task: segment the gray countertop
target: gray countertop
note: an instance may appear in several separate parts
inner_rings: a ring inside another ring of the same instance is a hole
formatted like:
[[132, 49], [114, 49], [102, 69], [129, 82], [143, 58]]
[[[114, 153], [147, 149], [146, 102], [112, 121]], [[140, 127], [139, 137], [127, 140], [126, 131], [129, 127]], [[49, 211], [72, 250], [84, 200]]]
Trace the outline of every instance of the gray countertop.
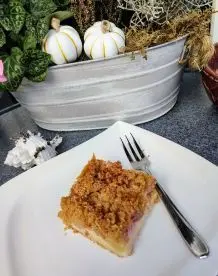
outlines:
[[[182, 86], [177, 103], [173, 109], [162, 117], [150, 122], [138, 125], [139, 126], [169, 139], [195, 152], [217, 165], [218, 165], [218, 108], [212, 105], [206, 94], [202, 85], [199, 73], [185, 73], [183, 79]], [[32, 121], [28, 113], [21, 107], [0, 116], [0, 185], [4, 183], [22, 172], [22, 170], [3, 165], [8, 151], [14, 147], [14, 142], [20, 135], [28, 130], [40, 132], [47, 139], [53, 138], [57, 132], [48, 131], [40, 128]], [[74, 147], [79, 144], [84, 142], [103, 131], [104, 130], [88, 130], [90, 131], [60, 132], [64, 142], [58, 147], [58, 152], [61, 153]]]

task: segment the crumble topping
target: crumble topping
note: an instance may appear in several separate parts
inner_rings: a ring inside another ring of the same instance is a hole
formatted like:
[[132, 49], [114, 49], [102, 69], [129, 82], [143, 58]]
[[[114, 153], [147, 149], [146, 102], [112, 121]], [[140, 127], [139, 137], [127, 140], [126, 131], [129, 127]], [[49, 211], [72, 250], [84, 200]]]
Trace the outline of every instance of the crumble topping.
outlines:
[[63, 221], [66, 226], [70, 228], [74, 224], [94, 230], [103, 237], [111, 238], [118, 241], [124, 240], [128, 239], [128, 232], [131, 227], [133, 222], [139, 220], [152, 205], [158, 201], [158, 195], [155, 189], [155, 179], [151, 176], [144, 173], [133, 170], [127, 170], [122, 168], [120, 162], [110, 162], [96, 159], [94, 155], [93, 157], [84, 168], [71, 189], [69, 196], [62, 197], [61, 202], [61, 210], [58, 215]]

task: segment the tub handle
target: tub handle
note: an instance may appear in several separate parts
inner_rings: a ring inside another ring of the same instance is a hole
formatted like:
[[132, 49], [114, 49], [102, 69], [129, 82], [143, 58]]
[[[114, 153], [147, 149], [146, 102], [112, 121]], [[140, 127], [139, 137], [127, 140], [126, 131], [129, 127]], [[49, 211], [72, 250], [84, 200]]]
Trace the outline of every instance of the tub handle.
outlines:
[[184, 45], [181, 55], [178, 62], [180, 63], [178, 64], [185, 64], [187, 62], [188, 58], [189, 51], [186, 45]]

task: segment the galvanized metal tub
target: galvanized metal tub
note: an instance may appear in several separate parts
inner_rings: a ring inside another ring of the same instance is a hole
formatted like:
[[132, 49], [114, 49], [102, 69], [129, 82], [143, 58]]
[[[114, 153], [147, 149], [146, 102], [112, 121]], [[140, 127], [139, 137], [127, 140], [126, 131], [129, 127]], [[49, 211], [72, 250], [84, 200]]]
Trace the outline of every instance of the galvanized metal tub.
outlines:
[[99, 128], [106, 128], [118, 120], [124, 121], [135, 124], [152, 120], [163, 115], [173, 107], [177, 100], [183, 68], [178, 62], [184, 47], [186, 36], [171, 42], [147, 49], [147, 59], [143, 58], [140, 53], [130, 53], [107, 59], [94, 60], [50, 67], [46, 81], [39, 83], [34, 83], [24, 79], [18, 91], [12, 93], [15, 97], [30, 113], [35, 122], [41, 127], [46, 129], [63, 131], [76, 130]]

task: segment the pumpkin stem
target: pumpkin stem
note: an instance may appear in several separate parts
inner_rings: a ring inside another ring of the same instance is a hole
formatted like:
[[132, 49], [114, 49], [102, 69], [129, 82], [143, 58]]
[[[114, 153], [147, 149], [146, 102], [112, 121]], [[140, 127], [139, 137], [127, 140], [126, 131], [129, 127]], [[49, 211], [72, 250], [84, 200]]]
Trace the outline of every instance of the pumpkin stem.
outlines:
[[111, 31], [111, 25], [109, 21], [107, 20], [103, 20], [101, 24], [101, 28], [103, 33], [106, 33]]
[[54, 17], [53, 17], [51, 21], [51, 24], [52, 28], [58, 32], [60, 29], [60, 20], [58, 18]]

